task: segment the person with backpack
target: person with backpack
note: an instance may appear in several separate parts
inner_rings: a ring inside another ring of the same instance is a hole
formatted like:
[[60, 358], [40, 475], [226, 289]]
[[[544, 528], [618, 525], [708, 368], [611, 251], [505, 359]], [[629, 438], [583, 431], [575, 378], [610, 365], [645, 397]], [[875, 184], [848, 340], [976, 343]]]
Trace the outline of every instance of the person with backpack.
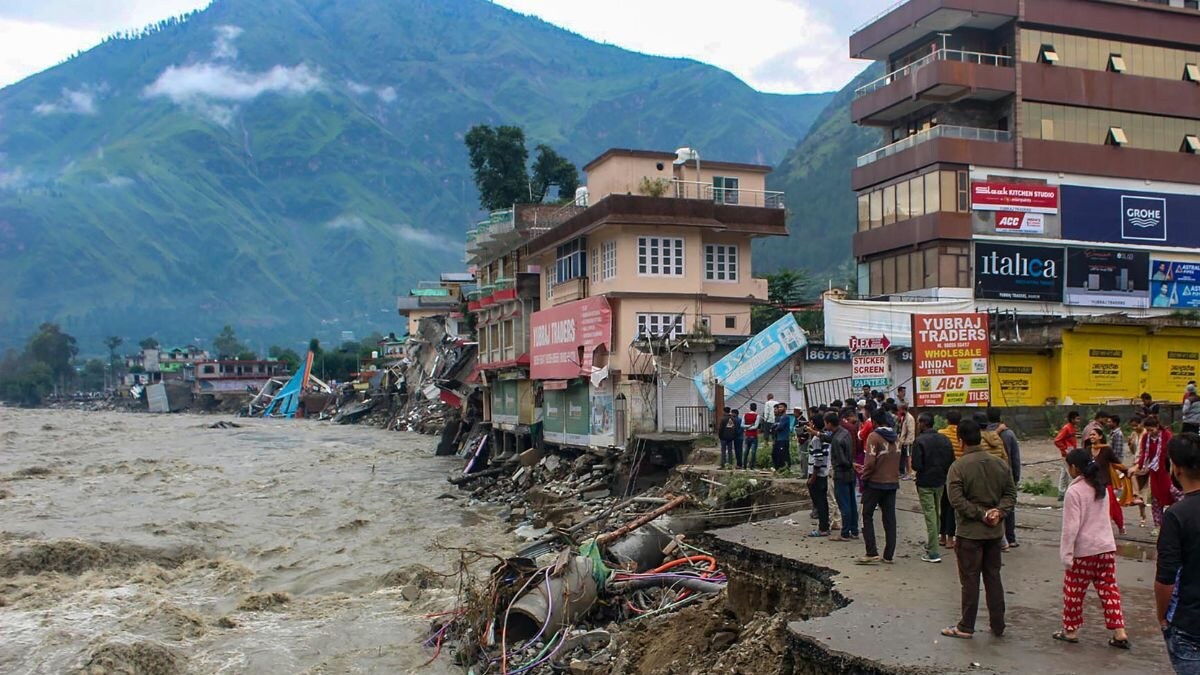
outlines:
[[809, 534], [810, 537], [828, 537], [830, 533], [830, 512], [828, 502], [828, 485], [830, 470], [830, 434], [818, 430], [809, 423], [811, 435], [808, 444], [809, 469], [807, 482], [811, 500], [817, 514], [818, 528]]
[[742, 424], [745, 440], [743, 462], [744, 467], [752, 469], [757, 466], [756, 459], [757, 455], [759, 431], [761, 422], [756, 403], [750, 403], [748, 412], [743, 415]]

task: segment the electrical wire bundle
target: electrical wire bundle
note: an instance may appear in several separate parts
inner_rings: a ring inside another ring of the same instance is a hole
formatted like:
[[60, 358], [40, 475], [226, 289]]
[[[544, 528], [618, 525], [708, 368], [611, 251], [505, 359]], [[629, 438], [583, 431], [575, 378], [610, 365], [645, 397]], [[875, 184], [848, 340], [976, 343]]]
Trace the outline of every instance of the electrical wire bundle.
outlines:
[[701, 555], [687, 555], [671, 560], [651, 570], [641, 573], [614, 571], [607, 586], [608, 592], [623, 593], [625, 599], [622, 606], [626, 617], [635, 619], [644, 618], [676, 610], [723, 588], [727, 581], [726, 575], [719, 570], [715, 557], [705, 552], [680, 542], [682, 547], [695, 551]]

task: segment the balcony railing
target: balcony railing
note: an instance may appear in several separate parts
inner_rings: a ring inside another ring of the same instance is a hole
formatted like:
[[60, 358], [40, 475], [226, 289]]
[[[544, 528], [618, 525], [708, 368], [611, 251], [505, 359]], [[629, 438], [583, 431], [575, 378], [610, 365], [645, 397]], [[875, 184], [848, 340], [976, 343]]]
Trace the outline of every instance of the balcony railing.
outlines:
[[714, 201], [719, 204], [771, 208], [785, 208], [785, 193], [777, 191], [766, 191], [735, 188], [718, 188], [709, 183], [678, 180], [671, 180], [665, 196], [686, 199], [701, 199]]
[[898, 153], [930, 140], [938, 138], [955, 138], [959, 139], [1002, 143], [1011, 142], [1012, 138], [1011, 132], [991, 129], [945, 125], [938, 125], [909, 136], [901, 140], [863, 155], [857, 159], [857, 167], [862, 167], [884, 158]]
[[970, 51], [947, 49], [940, 49], [926, 56], [903, 67], [895, 70], [855, 90], [855, 98], [859, 98], [914, 74], [917, 70], [936, 61], [953, 61], [1003, 67], [1013, 67], [1013, 60], [1011, 56]]
[[884, 9], [861, 25], [853, 29], [850, 33], [858, 33], [881, 18], [892, 12], [910, 0], [899, 0]]

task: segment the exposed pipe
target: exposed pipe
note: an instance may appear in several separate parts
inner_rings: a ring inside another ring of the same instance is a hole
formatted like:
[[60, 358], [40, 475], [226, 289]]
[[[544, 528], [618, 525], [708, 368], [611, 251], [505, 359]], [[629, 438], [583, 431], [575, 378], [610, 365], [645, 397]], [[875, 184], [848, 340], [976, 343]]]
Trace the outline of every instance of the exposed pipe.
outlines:
[[528, 640], [540, 634], [553, 634], [573, 624], [591, 610], [596, 602], [599, 590], [592, 559], [577, 555], [565, 566], [560, 574], [549, 578], [548, 583], [540, 583], [513, 602], [505, 619], [504, 630], [508, 640]]
[[603, 534], [596, 538], [596, 544], [605, 545], [630, 533], [687, 502], [689, 497], [684, 494], [673, 498], [666, 504], [649, 512], [609, 533]]

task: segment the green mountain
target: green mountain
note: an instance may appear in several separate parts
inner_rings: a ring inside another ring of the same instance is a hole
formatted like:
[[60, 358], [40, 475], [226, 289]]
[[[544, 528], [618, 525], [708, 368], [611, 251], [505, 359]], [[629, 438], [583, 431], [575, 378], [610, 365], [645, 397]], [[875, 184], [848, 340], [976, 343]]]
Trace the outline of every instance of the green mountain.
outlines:
[[850, 240], [857, 227], [856, 198], [850, 187], [850, 174], [858, 157], [880, 146], [882, 137], [879, 131], [858, 127], [850, 122], [850, 106], [856, 89], [882, 75], [882, 65], [876, 64], [865, 70], [837, 94], [813, 124], [809, 132], [768, 177], [768, 188], [785, 191], [789, 217], [789, 238], [784, 242], [761, 240], [755, 242], [754, 261], [756, 272], [769, 272], [784, 268], [801, 268], [809, 273], [815, 285], [823, 287], [830, 281], [839, 286], [856, 279]]
[[653, 57], [603, 45], [483, 0], [217, 0], [207, 10], [130, 35], [118, 36], [43, 73], [0, 90], [0, 270], [0, 347], [13, 345], [42, 320], [58, 320], [85, 348], [109, 333], [136, 339], [152, 333], [166, 343], [211, 337], [226, 322], [253, 342], [397, 328], [394, 295], [442, 270], [462, 268], [462, 234], [480, 216], [462, 137], [474, 123], [523, 125], [531, 146], [546, 142], [580, 165], [609, 147], [701, 148], [705, 156], [745, 162], [778, 162], [825, 106], [831, 95], [770, 95], [755, 91], [728, 73], [694, 61]]

